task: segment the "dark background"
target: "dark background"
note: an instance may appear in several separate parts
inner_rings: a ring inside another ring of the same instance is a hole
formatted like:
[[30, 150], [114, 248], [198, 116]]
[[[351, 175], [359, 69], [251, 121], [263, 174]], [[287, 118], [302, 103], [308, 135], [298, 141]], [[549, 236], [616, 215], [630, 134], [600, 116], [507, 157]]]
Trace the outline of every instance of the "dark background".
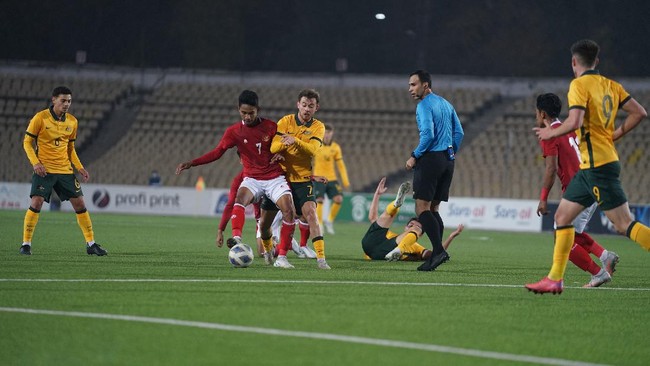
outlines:
[[[200, 68], [246, 71], [334, 72], [337, 58], [347, 58], [347, 72], [404, 74], [422, 66], [435, 74], [451, 74], [485, 76], [571, 76], [569, 48], [574, 41], [584, 38], [594, 39], [602, 46], [600, 70], [609, 76], [650, 76], [648, 41], [650, 34], [650, 1], [577, 0], [456, 0], [427, 1], [421, 0], [390, 1], [232, 0], [141, 0], [117, 0], [11, 1], [1, 0], [0, 5], [0, 60], [29, 60], [74, 63], [77, 50], [86, 50], [88, 63], [141, 67], [184, 68]], [[386, 14], [386, 20], [377, 21], [373, 15], [379, 12]]]

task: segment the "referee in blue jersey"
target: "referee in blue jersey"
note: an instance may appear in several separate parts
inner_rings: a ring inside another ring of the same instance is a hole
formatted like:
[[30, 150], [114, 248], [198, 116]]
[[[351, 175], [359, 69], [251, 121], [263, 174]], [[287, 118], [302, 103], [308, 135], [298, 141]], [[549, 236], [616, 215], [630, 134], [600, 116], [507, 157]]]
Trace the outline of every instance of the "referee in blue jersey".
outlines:
[[449, 191], [453, 176], [455, 161], [455, 154], [458, 150], [464, 137], [464, 133], [455, 109], [449, 102], [431, 91], [431, 77], [429, 73], [421, 69], [410, 74], [409, 83], [409, 92], [414, 99], [419, 101], [416, 110], [416, 116], [419, 133], [419, 143], [406, 162], [406, 170], [414, 169], [413, 186], [413, 194], [415, 201], [415, 209], [418, 219], [432, 244], [433, 255], [417, 268], [421, 271], [433, 271], [441, 264], [449, 260], [449, 256], [442, 246], [442, 236], [444, 228], [444, 224], [439, 213], [439, 205], [441, 201], [448, 201]]

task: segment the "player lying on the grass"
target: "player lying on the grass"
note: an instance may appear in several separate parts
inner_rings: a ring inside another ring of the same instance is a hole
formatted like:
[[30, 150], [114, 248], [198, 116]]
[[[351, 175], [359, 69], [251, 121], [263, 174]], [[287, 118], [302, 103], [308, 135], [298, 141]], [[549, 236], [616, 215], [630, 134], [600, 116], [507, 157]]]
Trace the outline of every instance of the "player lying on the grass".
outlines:
[[[432, 252], [416, 242], [423, 232], [422, 226], [416, 218], [411, 219], [406, 225], [403, 232], [398, 234], [389, 230], [411, 186], [410, 182], [405, 182], [400, 185], [396, 198], [393, 202], [389, 203], [384, 212], [378, 216], [379, 197], [386, 192], [385, 182], [387, 178], [383, 177], [377, 187], [371, 204], [368, 217], [371, 223], [369, 228], [362, 240], [362, 247], [367, 259], [392, 261], [403, 260], [420, 261], [430, 257]], [[461, 224], [448, 238], [442, 245], [446, 251], [454, 238], [460, 234], [465, 227]]]

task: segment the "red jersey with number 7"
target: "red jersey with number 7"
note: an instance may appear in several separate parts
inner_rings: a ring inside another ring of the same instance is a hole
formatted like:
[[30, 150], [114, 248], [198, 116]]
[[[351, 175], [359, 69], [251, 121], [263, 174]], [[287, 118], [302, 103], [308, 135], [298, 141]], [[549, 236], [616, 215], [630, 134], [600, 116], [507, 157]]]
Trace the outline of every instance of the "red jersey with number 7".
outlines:
[[[577, 137], [573, 131], [567, 134], [547, 140], [541, 140], [540, 143], [543, 153], [543, 157], [552, 156], [557, 156], [558, 165], [557, 174], [561, 182], [563, 193], [573, 177], [580, 170], [580, 152]], [[558, 128], [563, 122], [556, 120], [551, 123], [551, 128]]]
[[240, 154], [243, 166], [243, 176], [261, 180], [269, 180], [285, 174], [279, 164], [270, 162], [273, 155], [270, 151], [270, 146], [277, 129], [277, 123], [269, 119], [259, 118], [259, 123], [253, 126], [246, 126], [243, 121], [238, 122], [227, 128], [218, 145], [211, 151], [198, 158], [192, 160], [193, 165], [200, 165], [209, 163], [218, 159], [229, 149], [236, 146]]

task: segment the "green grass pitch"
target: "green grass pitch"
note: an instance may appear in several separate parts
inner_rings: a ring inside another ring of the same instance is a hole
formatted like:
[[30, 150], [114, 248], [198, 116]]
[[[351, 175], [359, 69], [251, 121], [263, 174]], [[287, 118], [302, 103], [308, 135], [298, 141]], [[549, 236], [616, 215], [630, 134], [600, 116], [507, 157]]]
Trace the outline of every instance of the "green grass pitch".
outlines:
[[[589, 364], [650, 365], [650, 315], [650, 254], [624, 237], [594, 236], [604, 246], [622, 257], [612, 282], [598, 289], [581, 289], [590, 276], [569, 263], [562, 296], [534, 295], [523, 288], [523, 283], [536, 281], [548, 272], [552, 257], [552, 233], [531, 234], [467, 230], [450, 246], [451, 261], [431, 273], [416, 272], [417, 262], [370, 262], [363, 259], [360, 242], [367, 225], [336, 223], [336, 235], [325, 236], [329, 271], [317, 270], [315, 260], [298, 259], [290, 252], [289, 259], [297, 268], [290, 270], [268, 267], [258, 257], [250, 268], [234, 269], [227, 261], [227, 249], [214, 247], [217, 219], [190, 217], [159, 217], [91, 213], [97, 240], [110, 252], [106, 257], [87, 256], [74, 213], [43, 212], [34, 236], [32, 257], [18, 255], [24, 211], [0, 211], [0, 365], [410, 365], [417, 364], [460, 365]], [[253, 245], [253, 221], [246, 222], [244, 241]], [[16, 310], [33, 309], [33, 313]]]

